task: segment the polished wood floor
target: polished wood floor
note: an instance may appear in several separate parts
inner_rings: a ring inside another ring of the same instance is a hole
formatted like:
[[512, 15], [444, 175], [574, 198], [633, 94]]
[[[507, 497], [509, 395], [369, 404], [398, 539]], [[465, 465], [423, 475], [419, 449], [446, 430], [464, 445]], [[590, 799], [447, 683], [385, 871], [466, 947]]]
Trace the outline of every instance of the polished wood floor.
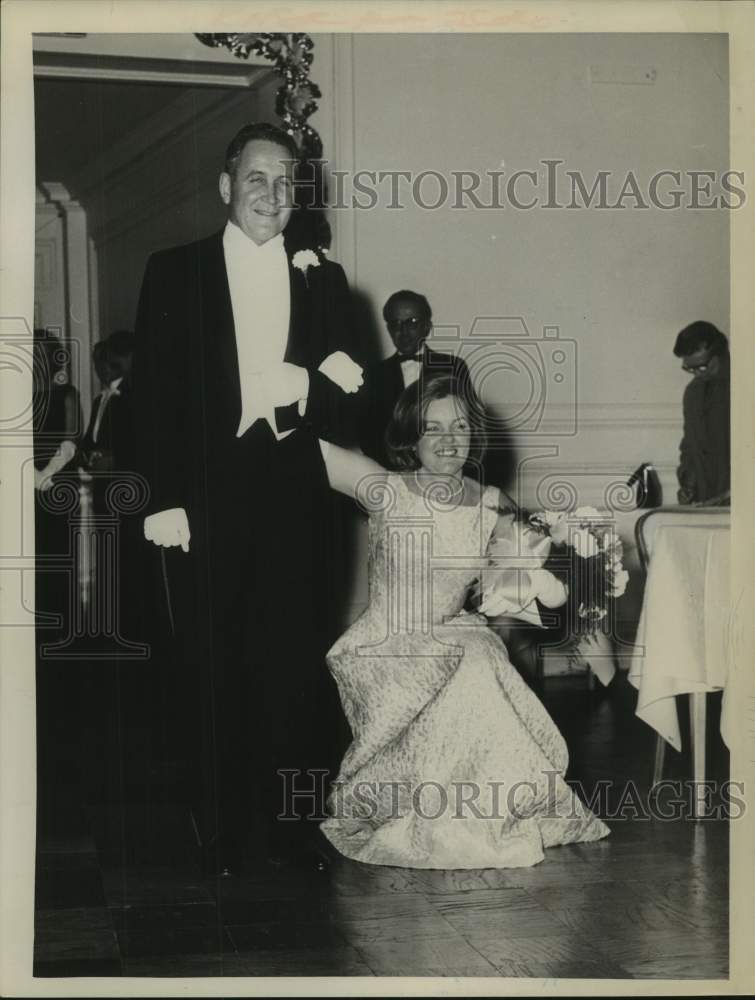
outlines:
[[[184, 811], [164, 797], [97, 807], [87, 802], [69, 759], [66, 766], [72, 784], [41, 788], [36, 893], [35, 975], [42, 976], [432, 976], [624, 979], [720, 979], [728, 976], [728, 822], [721, 820], [643, 818], [653, 760], [653, 734], [634, 717], [635, 694], [621, 675], [609, 689], [587, 692], [583, 678], [548, 678], [543, 699], [568, 740], [572, 759], [569, 775], [588, 791], [599, 781], [612, 781], [608, 804], [615, 806], [624, 793], [626, 819], [608, 819], [613, 834], [601, 843], [552, 848], [543, 863], [528, 869], [451, 872], [380, 868], [337, 859], [329, 876], [258, 867], [238, 880], [218, 882], [202, 877], [191, 850], [191, 835]], [[725, 779], [728, 763], [719, 738], [713, 706], [709, 749], [712, 778]], [[668, 776], [679, 780], [691, 777], [689, 758], [669, 751]], [[129, 825], [128, 848], [116, 834]]]

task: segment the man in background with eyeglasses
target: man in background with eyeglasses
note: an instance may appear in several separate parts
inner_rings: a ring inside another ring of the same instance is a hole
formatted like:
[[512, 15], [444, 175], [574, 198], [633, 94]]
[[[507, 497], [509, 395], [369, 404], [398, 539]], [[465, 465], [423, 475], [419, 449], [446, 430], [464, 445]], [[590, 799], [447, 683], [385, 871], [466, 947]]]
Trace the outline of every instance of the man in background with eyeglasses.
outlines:
[[396, 403], [403, 390], [419, 378], [439, 373], [455, 375], [464, 384], [469, 375], [466, 363], [457, 356], [432, 350], [426, 342], [432, 330], [432, 311], [426, 296], [410, 290], [402, 290], [394, 293], [388, 298], [383, 308], [383, 317], [395, 350], [388, 358], [368, 366], [364, 377], [359, 420], [359, 443], [364, 453], [383, 465], [387, 464], [384, 436]]
[[712, 506], [730, 504], [730, 372], [728, 340], [711, 322], [696, 321], [686, 327], [678, 334], [674, 347], [674, 355], [682, 359], [682, 369], [693, 377], [683, 396], [684, 432], [680, 448], [680, 463], [677, 470], [679, 484], [678, 503]]

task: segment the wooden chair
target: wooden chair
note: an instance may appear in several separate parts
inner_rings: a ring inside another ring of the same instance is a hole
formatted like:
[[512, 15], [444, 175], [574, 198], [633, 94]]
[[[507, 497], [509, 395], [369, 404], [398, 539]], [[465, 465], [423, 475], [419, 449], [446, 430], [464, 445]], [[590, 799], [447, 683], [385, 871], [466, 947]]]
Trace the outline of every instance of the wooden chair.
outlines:
[[[650, 510], [639, 518], [635, 527], [636, 538], [641, 567], [646, 575], [652, 555], [656, 535], [659, 528], [671, 524], [688, 524], [694, 520], [695, 525], [720, 525], [730, 519], [730, 507], [696, 507], [680, 506], [667, 508], [661, 507]], [[701, 789], [705, 774], [706, 716], [706, 692], [689, 694], [690, 727], [693, 762], [693, 772], [696, 788]], [[656, 738], [655, 754], [652, 787], [656, 786], [662, 779], [666, 748], [666, 740], [659, 734]], [[698, 798], [695, 803], [695, 817], [699, 819], [701, 802]]]

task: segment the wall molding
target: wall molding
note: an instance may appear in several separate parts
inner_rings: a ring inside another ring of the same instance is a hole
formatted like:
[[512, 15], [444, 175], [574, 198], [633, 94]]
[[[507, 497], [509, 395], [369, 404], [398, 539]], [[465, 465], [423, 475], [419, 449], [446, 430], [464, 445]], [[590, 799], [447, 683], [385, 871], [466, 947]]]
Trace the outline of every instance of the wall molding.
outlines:
[[120, 211], [108, 218], [96, 220], [92, 233], [93, 237], [98, 245], [107, 242], [121, 239], [150, 220], [172, 211], [178, 206], [190, 199], [198, 191], [196, 178], [185, 176], [176, 180], [174, 184], [163, 187], [151, 197], [139, 199], [138, 207], [130, 212]]
[[216, 87], [249, 89], [257, 85], [261, 75], [266, 75], [270, 71], [266, 67], [245, 63], [224, 63], [128, 56], [98, 55], [36, 51], [34, 55], [34, 76], [38, 78], [153, 84], [168, 84], [198, 87]]
[[[678, 403], [624, 402], [593, 402], [577, 404], [577, 429], [609, 428], [662, 427], [674, 428], [682, 426], [682, 408], [680, 399]], [[546, 432], [551, 424], [554, 428], [562, 424], [566, 417], [572, 417], [573, 409], [569, 404], [553, 404], [549, 406], [546, 402], [541, 429]]]
[[[619, 512], [634, 510], [634, 489], [626, 485], [637, 463], [618, 458], [614, 461], [572, 461], [560, 456], [527, 456], [521, 463], [514, 488], [516, 500], [527, 507], [552, 508], [573, 507], [587, 505]], [[677, 486], [675, 461], [652, 462], [658, 475], [666, 502], [675, 502]]]
[[[145, 161], [156, 154], [164, 155], [167, 144], [177, 142], [184, 138], [188, 132], [208, 126], [215, 119], [237, 104], [241, 105], [249, 101], [249, 93], [245, 91], [234, 95], [222, 94], [208, 100], [208, 104], [198, 112], [194, 95], [183, 94], [125, 135], [92, 164], [85, 168], [76, 175], [73, 184], [78, 198], [82, 199], [118, 181], [127, 179], [143, 169]], [[262, 70], [262, 76], [266, 78], [271, 74], [271, 70]]]
[[[36, 212], [37, 232], [39, 219], [51, 215], [53, 211], [60, 217], [59, 244], [55, 250], [60, 258], [60, 280], [63, 293], [63, 315], [65, 338], [69, 344], [78, 344], [79, 370], [71, 377], [79, 393], [83, 412], [88, 414], [92, 399], [92, 375], [90, 362], [93, 328], [91, 309], [88, 224], [86, 211], [78, 199], [73, 198], [65, 186], [55, 181], [39, 181], [37, 185]], [[48, 241], [43, 236], [38, 244], [43, 248]], [[37, 301], [35, 292], [35, 310]]]
[[184, 95], [147, 121], [143, 127], [130, 133], [108, 151], [97, 164], [78, 175], [76, 185], [81, 185], [83, 201], [91, 196], [97, 209], [103, 204], [96, 196], [105, 187], [110, 195], [104, 204], [109, 214], [93, 213], [92, 234], [96, 242], [120, 239], [155, 216], [171, 211], [196, 194], [198, 179], [194, 170], [178, 171], [174, 183], [164, 184], [150, 196], [141, 193], [136, 208], [130, 199], [122, 199], [117, 196], [118, 189], [127, 189], [132, 182], [143, 191], [139, 179], [149, 168], [150, 161], [170, 155], [171, 148], [180, 144], [190, 132], [210, 129], [216, 119], [229, 113], [237, 106], [247, 106], [251, 95], [245, 91], [220, 97], [198, 113], [190, 95]]

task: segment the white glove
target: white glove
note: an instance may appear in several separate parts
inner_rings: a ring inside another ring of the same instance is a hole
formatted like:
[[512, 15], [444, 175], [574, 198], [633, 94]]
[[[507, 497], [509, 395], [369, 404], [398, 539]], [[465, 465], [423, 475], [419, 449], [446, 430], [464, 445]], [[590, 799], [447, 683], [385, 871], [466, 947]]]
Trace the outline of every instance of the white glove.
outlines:
[[343, 351], [336, 351], [330, 355], [323, 361], [318, 370], [347, 393], [355, 393], [363, 384], [363, 369], [357, 364]]
[[[547, 608], [555, 608], [564, 604], [567, 598], [567, 592], [563, 583], [547, 570], [540, 568], [524, 571], [529, 578], [527, 582], [520, 580], [516, 571], [510, 571], [510, 578], [502, 581], [484, 594], [479, 610], [483, 614], [489, 617], [497, 617], [504, 615], [515, 617], [541, 625], [541, 619], [535, 600], [540, 600]], [[505, 570], [500, 576], [508, 575]]]
[[60, 444], [54, 455], [48, 464], [45, 471], [49, 475], [53, 475], [63, 469], [69, 463], [76, 453], [76, 446], [71, 440], [63, 440]]
[[270, 403], [274, 407], [287, 406], [296, 401], [307, 398], [309, 390], [309, 375], [306, 369], [286, 362], [261, 370], [263, 388]]
[[60, 465], [57, 467], [62, 468], [69, 463], [76, 453], [76, 446], [72, 440], [65, 440], [60, 443], [55, 456], [56, 462], [59, 458]]
[[157, 545], [167, 547], [180, 545], [184, 552], [189, 552], [190, 531], [186, 511], [182, 508], [173, 508], [146, 517], [144, 523], [144, 533], [145, 539]]
[[546, 608], [553, 609], [563, 606], [566, 602], [569, 593], [564, 583], [547, 570], [541, 568], [530, 571], [530, 574], [534, 595]]
[[71, 440], [63, 440], [53, 456], [43, 470], [35, 470], [35, 488], [44, 492], [51, 488], [53, 484], [52, 478], [55, 474], [63, 469], [72, 459], [76, 453], [76, 446]]

